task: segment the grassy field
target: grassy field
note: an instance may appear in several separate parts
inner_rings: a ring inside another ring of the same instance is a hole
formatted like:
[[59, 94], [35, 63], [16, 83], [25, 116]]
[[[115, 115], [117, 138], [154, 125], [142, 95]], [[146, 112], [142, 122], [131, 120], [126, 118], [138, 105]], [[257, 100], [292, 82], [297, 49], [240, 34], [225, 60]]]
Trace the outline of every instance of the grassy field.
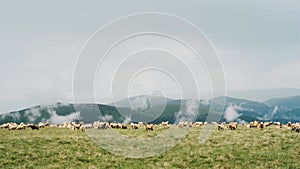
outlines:
[[[0, 130], [0, 168], [253, 168], [300, 168], [300, 134], [290, 130], [270, 128], [264, 129], [249, 129], [245, 127], [240, 127], [235, 131], [226, 130], [224, 131], [217, 131], [203, 144], [199, 144], [199, 137], [202, 127], [194, 127], [187, 136], [176, 146], [162, 155], [148, 158], [138, 159], [133, 159], [115, 155], [108, 152], [97, 145], [88, 137], [85, 132], [77, 131], [71, 131], [67, 129], [51, 128], [45, 128], [38, 131], [34, 131], [27, 129], [24, 131], [10, 131], [3, 129]], [[126, 130], [114, 129], [131, 137], [150, 137], [155, 135], [164, 130], [161, 128], [154, 131], [146, 131], [142, 129], [135, 130], [131, 129]]]

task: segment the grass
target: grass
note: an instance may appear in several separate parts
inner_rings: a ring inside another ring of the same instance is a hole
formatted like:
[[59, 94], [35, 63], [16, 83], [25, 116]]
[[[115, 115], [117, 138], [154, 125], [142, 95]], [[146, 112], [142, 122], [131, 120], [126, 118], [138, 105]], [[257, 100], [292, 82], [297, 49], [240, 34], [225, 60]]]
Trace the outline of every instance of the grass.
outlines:
[[[265, 129], [249, 129], [244, 127], [240, 127], [235, 131], [226, 130], [222, 131], [217, 131], [203, 144], [199, 144], [199, 137], [202, 127], [194, 127], [182, 141], [170, 150], [161, 155], [147, 158], [137, 159], [128, 158], [112, 154], [99, 146], [83, 132], [79, 131], [71, 131], [67, 129], [51, 128], [45, 128], [38, 131], [34, 131], [27, 129], [24, 131], [11, 131], [0, 129], [0, 168], [253, 168], [300, 168], [300, 134], [290, 130], [278, 129], [272, 127]], [[113, 129], [131, 138], [150, 137], [157, 135], [164, 130], [161, 126], [153, 131], [146, 131], [142, 129], [135, 130], [131, 129], [125, 130]]]

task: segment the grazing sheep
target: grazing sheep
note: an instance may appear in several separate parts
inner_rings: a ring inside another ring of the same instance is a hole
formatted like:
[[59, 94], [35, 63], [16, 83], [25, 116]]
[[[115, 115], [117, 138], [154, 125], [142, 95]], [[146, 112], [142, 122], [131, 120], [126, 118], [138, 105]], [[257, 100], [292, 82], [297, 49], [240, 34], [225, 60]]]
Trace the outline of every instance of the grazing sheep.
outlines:
[[295, 130], [296, 132], [300, 132], [300, 127], [298, 126]]
[[222, 130], [226, 129], [226, 126], [225, 126], [221, 124], [221, 125], [216, 126], [218, 127], [218, 130]]
[[20, 123], [17, 127], [16, 129], [19, 130], [25, 130], [26, 129], [26, 125], [25, 127], [24, 123]]
[[202, 126], [203, 124], [203, 122], [196, 122], [195, 121], [194, 126]]
[[273, 124], [272, 122], [265, 122], [264, 125], [264, 127], [267, 127]]
[[101, 129], [104, 130], [108, 128], [110, 126], [108, 124], [104, 123], [99, 123], [101, 124], [97, 125], [97, 129]]
[[131, 127], [135, 129], [138, 129], [139, 128], [138, 124], [132, 124]]
[[122, 124], [121, 127], [123, 129], [127, 129], [127, 125], [126, 124]]
[[161, 122], [161, 125], [166, 126], [169, 124], [169, 121], [165, 121], [167, 122]]
[[237, 124], [236, 122], [231, 122], [228, 127], [229, 127], [230, 130], [236, 130], [238, 125]]
[[260, 122], [256, 121], [252, 121], [254, 122], [250, 122], [249, 127], [252, 128], [257, 128], [257, 127]]
[[7, 129], [12, 130], [18, 129], [16, 128], [19, 126], [15, 123], [10, 123], [9, 128]]
[[282, 124], [279, 122], [274, 122], [274, 125], [280, 126]]
[[0, 129], [5, 129], [9, 128], [9, 123], [4, 123], [6, 124], [2, 124], [0, 127]]
[[38, 125], [32, 124], [28, 124], [28, 128], [29, 127], [33, 130], [39, 130], [40, 127]]
[[145, 124], [146, 128], [146, 130], [150, 130], [153, 131], [154, 127], [154, 125], [152, 124]]
[[260, 121], [257, 125], [257, 128], [262, 128], [260, 129], [264, 128], [264, 124], [261, 122]]
[[46, 127], [50, 127], [50, 123], [48, 122], [46, 122], [44, 126]]
[[86, 126], [85, 125], [81, 125], [80, 128], [81, 131], [84, 132], [86, 128]]

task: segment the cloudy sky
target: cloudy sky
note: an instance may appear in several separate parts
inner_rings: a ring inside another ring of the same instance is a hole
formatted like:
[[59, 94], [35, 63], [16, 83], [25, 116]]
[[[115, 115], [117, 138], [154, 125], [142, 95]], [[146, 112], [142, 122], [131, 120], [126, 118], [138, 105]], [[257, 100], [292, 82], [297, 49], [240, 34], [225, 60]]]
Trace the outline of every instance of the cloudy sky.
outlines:
[[[189, 21], [201, 29], [214, 45], [219, 54], [226, 77], [226, 87], [228, 91], [262, 89], [285, 88], [285, 87], [300, 88], [300, 2], [296, 0], [270, 0], [262, 1], [258, 0], [244, 1], [217, 1], [213, 0], [201, 1], [179, 1], [175, 0], [155, 1], [146, 1], [140, 0], [123, 2], [123, 1], [66, 1], [35, 1], [30, 0], [26, 1], [1, 1], [0, 10], [0, 75], [1, 79], [0, 92], [0, 113], [18, 109], [38, 104], [48, 104], [60, 101], [72, 101], [72, 79], [77, 57], [81, 49], [89, 37], [102, 26], [111, 21], [120, 17], [134, 13], [145, 12], [160, 12], [167, 13], [181, 17]], [[163, 92], [178, 92], [177, 85], [169, 84], [166, 75], [155, 72], [143, 74], [146, 77], [137, 76], [133, 86], [130, 90], [132, 95], [137, 94], [149, 94], [157, 84]], [[100, 74], [99, 80], [96, 80], [95, 90], [100, 92], [95, 96], [104, 100], [111, 97], [109, 90], [102, 88], [108, 85]], [[104, 74], [109, 77], [114, 73], [109, 71]], [[146, 79], [150, 80], [146, 83], [142, 83]], [[134, 89], [139, 86], [139, 90]]]

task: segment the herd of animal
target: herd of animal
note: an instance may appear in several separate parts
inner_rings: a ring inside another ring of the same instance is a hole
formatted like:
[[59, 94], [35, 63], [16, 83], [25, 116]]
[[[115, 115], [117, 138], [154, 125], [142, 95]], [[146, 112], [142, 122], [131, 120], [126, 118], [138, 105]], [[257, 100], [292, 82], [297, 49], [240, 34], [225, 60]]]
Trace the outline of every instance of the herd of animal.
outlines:
[[[294, 130], [297, 132], [300, 132], [300, 122], [294, 123], [288, 122], [287, 124], [283, 124], [279, 122], [266, 122], [254, 121], [247, 124], [241, 124], [244, 125], [248, 128], [259, 128], [261, 129], [266, 128], [272, 125], [276, 126], [274, 127], [279, 129], [281, 129], [279, 128]], [[220, 123], [222, 124], [215, 124], [218, 126], [218, 130], [230, 129], [231, 130], [236, 130], [238, 126], [238, 123], [236, 122], [232, 122], [227, 125], [225, 122]]]
[[[130, 128], [135, 129], [144, 128], [148, 131], [153, 131], [156, 126], [160, 125], [168, 128], [175, 125], [181, 128], [184, 127], [196, 127], [206, 125], [209, 123], [205, 122], [180, 122], [177, 124], [171, 124], [167, 121], [159, 124], [148, 124], [143, 122], [126, 124], [122, 123], [114, 123], [95, 121], [96, 122], [86, 124], [82, 122], [66, 122], [59, 124], [53, 125], [48, 122], [44, 123], [40, 122], [41, 123], [35, 124], [31, 123], [27, 124], [22, 123], [18, 124], [12, 122], [10, 123], [5, 123], [0, 125], [0, 129], [17, 130], [25, 130], [26, 128], [30, 128], [33, 130], [39, 130], [40, 128], [51, 127], [63, 128], [67, 128], [71, 130], [79, 130], [84, 131], [87, 129], [106, 129], [110, 128], [115, 129], [128, 129]], [[237, 130], [239, 125], [245, 126], [248, 128], [258, 128], [262, 129], [273, 125], [277, 128], [288, 129], [293, 130], [300, 133], [300, 122], [294, 123], [288, 122], [287, 124], [283, 124], [279, 122], [266, 122], [254, 121], [247, 124], [239, 124], [236, 122], [232, 122], [228, 124], [225, 121], [219, 124], [215, 122], [210, 123], [213, 125], [216, 125], [218, 130]]]

